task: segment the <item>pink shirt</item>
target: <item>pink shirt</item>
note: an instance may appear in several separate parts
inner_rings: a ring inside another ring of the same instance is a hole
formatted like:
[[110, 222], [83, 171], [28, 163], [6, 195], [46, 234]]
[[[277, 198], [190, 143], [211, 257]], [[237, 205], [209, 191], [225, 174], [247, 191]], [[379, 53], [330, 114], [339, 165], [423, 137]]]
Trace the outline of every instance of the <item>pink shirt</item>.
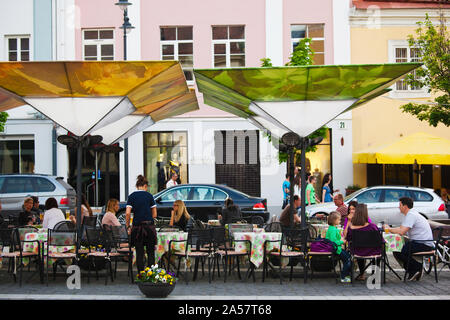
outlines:
[[121, 225], [114, 213], [110, 212], [106, 212], [104, 216], [103, 217], [102, 221], [102, 225], [107, 224], [105, 225], [117, 226], [121, 226]]

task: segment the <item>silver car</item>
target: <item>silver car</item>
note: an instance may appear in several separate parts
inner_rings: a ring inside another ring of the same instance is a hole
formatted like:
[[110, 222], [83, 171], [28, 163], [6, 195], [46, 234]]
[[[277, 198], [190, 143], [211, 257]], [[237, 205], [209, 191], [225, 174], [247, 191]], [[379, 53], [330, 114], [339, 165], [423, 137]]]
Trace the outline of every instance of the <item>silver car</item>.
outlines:
[[22, 210], [22, 206], [25, 198], [31, 196], [38, 196], [41, 208], [46, 200], [51, 197], [55, 198], [58, 203], [58, 207], [65, 212], [70, 209], [73, 214], [76, 203], [76, 191], [60, 177], [38, 174], [7, 174], [5, 175], [0, 175], [0, 199], [2, 207], [1, 214], [5, 219], [10, 215], [17, 216]]
[[[427, 219], [449, 219], [448, 215], [445, 209], [445, 205], [441, 198], [431, 189], [406, 186], [374, 186], [361, 189], [345, 197], [344, 201], [347, 206], [350, 201], [356, 200], [359, 203], [367, 204], [369, 216], [373, 223], [377, 224], [383, 221], [387, 224], [394, 226], [399, 226], [404, 216], [399, 212], [399, 199], [402, 197], [409, 197], [413, 199], [414, 203], [414, 208]], [[337, 208], [334, 202], [328, 202], [315, 205], [307, 206], [306, 211], [307, 216], [311, 217], [317, 214], [328, 214]]]

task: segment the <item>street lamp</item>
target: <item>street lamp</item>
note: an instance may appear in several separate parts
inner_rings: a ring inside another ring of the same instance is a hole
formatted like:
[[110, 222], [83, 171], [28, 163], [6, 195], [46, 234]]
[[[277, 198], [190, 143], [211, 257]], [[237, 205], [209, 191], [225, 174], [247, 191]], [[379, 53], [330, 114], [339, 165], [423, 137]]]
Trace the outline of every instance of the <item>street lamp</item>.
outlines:
[[[123, 46], [124, 50], [123, 59], [125, 62], [127, 59], [127, 34], [134, 28], [129, 21], [128, 14], [128, 6], [132, 5], [132, 3], [125, 0], [119, 0], [115, 5], [119, 6], [122, 11], [124, 12], [123, 16], [124, 18], [123, 23], [120, 29], [123, 29]], [[129, 166], [128, 159], [128, 137], [124, 141], [124, 159], [125, 181], [125, 200], [127, 200], [129, 191], [128, 189], [129, 181], [128, 170]]]

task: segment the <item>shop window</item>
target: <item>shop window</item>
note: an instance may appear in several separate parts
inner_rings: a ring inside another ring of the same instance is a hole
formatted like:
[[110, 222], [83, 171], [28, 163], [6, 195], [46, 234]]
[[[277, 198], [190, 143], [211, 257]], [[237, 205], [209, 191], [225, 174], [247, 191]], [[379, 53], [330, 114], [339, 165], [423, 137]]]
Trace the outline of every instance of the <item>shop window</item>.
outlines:
[[146, 178], [149, 180], [149, 192], [156, 193], [164, 189], [168, 180], [171, 178], [171, 173], [174, 172], [178, 174], [178, 178], [177, 182], [185, 184], [188, 183], [188, 162], [187, 131], [180, 132], [144, 132], [144, 169]]

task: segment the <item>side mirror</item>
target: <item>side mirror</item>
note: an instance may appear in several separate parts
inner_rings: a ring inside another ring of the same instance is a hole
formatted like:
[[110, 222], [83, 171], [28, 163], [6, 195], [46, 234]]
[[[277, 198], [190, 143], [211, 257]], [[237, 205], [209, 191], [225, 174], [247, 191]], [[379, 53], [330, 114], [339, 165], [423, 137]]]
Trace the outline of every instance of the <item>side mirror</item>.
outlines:
[[161, 203], [162, 202], [161, 198], [157, 198], [155, 201], [157, 202], [155, 203]]

